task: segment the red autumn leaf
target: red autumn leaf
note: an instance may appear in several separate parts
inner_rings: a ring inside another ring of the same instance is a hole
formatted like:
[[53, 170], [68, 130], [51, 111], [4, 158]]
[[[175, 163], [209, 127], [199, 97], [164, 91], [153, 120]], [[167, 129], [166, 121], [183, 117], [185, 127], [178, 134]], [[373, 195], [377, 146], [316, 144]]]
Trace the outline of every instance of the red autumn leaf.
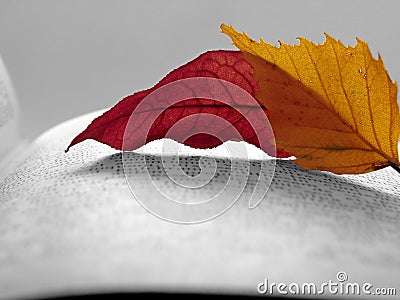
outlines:
[[279, 157], [287, 157], [288, 153], [281, 150], [275, 151], [271, 128], [266, 120], [267, 112], [266, 108], [260, 105], [254, 97], [258, 90], [257, 82], [253, 78], [254, 69], [242, 56], [241, 51], [228, 51], [218, 50], [204, 53], [192, 61], [172, 71], [152, 88], [138, 92], [123, 99], [112, 108], [96, 119], [81, 133], [73, 139], [66, 151], [75, 145], [87, 139], [92, 139], [108, 145], [118, 150], [131, 151], [136, 149], [151, 141], [167, 137], [196, 148], [210, 148], [215, 147], [228, 140], [243, 140], [260, 148], [269, 154]]

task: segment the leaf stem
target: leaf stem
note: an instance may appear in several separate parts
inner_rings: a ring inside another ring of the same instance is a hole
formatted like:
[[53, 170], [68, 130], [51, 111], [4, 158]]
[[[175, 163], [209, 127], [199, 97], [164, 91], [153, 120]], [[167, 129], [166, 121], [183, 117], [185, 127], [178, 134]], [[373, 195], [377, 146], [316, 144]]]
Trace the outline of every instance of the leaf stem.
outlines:
[[390, 163], [390, 166], [400, 174], [400, 166], [396, 164], [392, 163]]

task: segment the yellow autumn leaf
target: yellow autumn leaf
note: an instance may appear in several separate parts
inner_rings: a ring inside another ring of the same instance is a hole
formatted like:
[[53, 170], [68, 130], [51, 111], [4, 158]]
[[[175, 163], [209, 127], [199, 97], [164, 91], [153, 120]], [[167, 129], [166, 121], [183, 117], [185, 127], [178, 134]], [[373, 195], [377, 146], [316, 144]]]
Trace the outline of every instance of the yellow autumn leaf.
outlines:
[[339, 174], [354, 174], [370, 172], [390, 165], [396, 167], [399, 163], [397, 146], [400, 131], [399, 120], [399, 109], [397, 101], [397, 84], [391, 80], [379, 55], [377, 60], [372, 56], [367, 44], [359, 39], [354, 47], [345, 47], [342, 43], [327, 35], [325, 43], [317, 45], [303, 38], [299, 38], [299, 45], [288, 45], [280, 42], [280, 46], [273, 46], [261, 40], [257, 42], [251, 39], [244, 33], [237, 33], [233, 27], [222, 24], [221, 31], [230, 36], [234, 45], [238, 47], [255, 70], [253, 76], [257, 80], [260, 90], [255, 96], [268, 109], [270, 122], [275, 133], [277, 147], [289, 152], [297, 158], [294, 162], [306, 169], [326, 170]]

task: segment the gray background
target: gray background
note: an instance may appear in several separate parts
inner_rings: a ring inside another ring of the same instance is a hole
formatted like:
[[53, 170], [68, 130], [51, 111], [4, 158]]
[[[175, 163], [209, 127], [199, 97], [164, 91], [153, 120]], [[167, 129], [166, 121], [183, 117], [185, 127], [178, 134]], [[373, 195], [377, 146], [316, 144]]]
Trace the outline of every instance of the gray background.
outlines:
[[324, 31], [348, 44], [354, 44], [356, 35], [369, 43], [375, 56], [379, 51], [392, 78], [400, 79], [399, 1], [394, 1], [242, 1], [111, 1], [79, 0], [59, 1], [55, 0], [15, 1], [0, 0], [0, 52], [12, 78], [21, 106], [23, 121], [23, 134], [31, 139], [55, 124], [81, 114], [113, 105], [123, 97], [135, 91], [150, 87], [171, 70], [190, 60], [206, 50], [215, 49], [233, 49], [228, 38], [220, 33], [219, 26], [221, 22], [234, 25], [238, 31], [245, 31], [255, 39], [261, 37], [268, 42], [275, 43], [279, 39], [293, 44], [297, 36], [303, 36], [315, 42], [324, 42]]

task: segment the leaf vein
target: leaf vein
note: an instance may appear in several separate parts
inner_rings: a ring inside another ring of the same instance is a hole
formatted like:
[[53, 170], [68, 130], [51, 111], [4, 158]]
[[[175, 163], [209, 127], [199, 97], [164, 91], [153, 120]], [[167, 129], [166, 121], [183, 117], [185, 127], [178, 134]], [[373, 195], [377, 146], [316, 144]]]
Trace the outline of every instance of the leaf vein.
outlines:
[[333, 43], [332, 42], [330, 43], [336, 59], [335, 59], [337, 64], [340, 81], [341, 87], [343, 92], [348, 106], [351, 113], [354, 125], [355, 130], [358, 131], [358, 128], [356, 120], [353, 109], [350, 103], [350, 101], [348, 95], [346, 91], [343, 83], [342, 70], [340, 67], [338, 55]]
[[313, 63], [313, 60], [309, 49], [307, 45], [305, 44], [304, 44], [306, 51], [307, 49], [308, 57], [310, 58], [311, 64], [314, 68], [318, 76], [319, 80], [319, 81], [324, 92], [328, 101], [328, 102], [333, 110], [334, 110], [334, 107], [332, 102], [327, 92], [322, 80], [321, 76], [317, 67], [316, 64]]
[[[377, 143], [379, 150], [383, 152], [377, 135], [376, 130], [374, 123], [374, 118], [373, 118], [371, 102], [370, 96], [370, 92], [368, 82], [368, 78], [365, 78], [365, 84], [367, 95], [368, 102], [369, 114], [371, 122], [370, 123], [373, 131], [374, 137]], [[365, 51], [365, 47], [363, 45], [362, 47], [364, 62], [365, 67], [366, 65], [366, 73], [370, 67], [371, 61], [370, 61], [367, 67], [366, 63], [367, 63]]]

